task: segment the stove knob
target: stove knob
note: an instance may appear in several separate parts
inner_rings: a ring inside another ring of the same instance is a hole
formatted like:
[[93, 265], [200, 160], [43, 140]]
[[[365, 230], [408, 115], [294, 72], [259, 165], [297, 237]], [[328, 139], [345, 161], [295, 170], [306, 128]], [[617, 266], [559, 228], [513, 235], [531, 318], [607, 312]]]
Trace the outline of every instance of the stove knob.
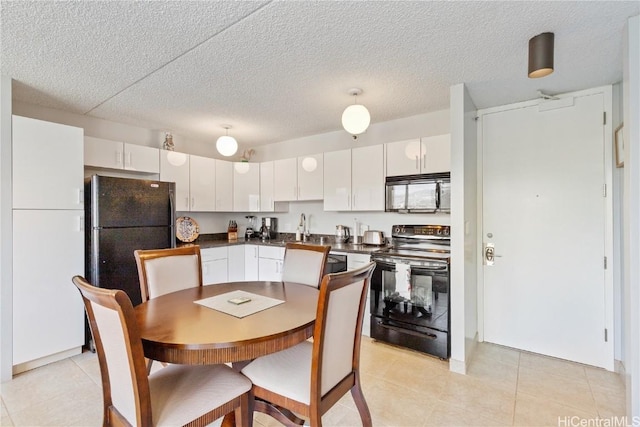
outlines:
[[394, 233], [400, 233], [401, 230], [400, 227], [396, 227], [394, 230]]
[[441, 229], [437, 229], [437, 235], [441, 235], [442, 234], [442, 230]]
[[449, 228], [445, 228], [444, 231], [444, 235], [449, 235]]

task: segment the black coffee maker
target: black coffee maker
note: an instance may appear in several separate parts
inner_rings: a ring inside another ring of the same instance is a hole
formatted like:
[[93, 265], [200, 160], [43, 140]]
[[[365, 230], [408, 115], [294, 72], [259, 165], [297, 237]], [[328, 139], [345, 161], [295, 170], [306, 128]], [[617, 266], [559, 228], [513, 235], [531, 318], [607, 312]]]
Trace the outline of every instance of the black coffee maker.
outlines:
[[255, 223], [256, 217], [254, 216], [244, 216], [247, 220], [247, 224], [245, 234], [245, 239], [248, 240], [257, 236], [255, 229]]
[[277, 232], [277, 218], [273, 217], [262, 217], [262, 223], [260, 231], [260, 235], [263, 240], [272, 239], [276, 238]]

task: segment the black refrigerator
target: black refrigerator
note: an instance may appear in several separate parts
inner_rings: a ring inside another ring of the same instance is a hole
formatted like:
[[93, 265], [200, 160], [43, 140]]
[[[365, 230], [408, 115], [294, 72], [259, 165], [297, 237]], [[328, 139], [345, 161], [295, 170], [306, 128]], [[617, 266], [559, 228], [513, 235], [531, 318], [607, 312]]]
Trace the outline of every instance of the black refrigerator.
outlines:
[[141, 296], [134, 249], [155, 249], [175, 247], [175, 183], [93, 175], [85, 181], [86, 239], [86, 276], [93, 285], [104, 288], [121, 289], [128, 294], [134, 306], [141, 303]]

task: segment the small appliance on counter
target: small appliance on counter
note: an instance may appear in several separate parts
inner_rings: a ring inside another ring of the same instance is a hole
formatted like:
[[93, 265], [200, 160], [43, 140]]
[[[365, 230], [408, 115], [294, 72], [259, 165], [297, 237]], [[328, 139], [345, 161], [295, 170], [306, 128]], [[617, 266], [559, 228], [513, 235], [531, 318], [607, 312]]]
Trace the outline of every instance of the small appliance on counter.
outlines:
[[260, 237], [264, 240], [271, 239], [275, 239], [277, 235], [277, 218], [273, 217], [263, 217], [261, 221]]
[[335, 237], [335, 241], [338, 243], [347, 243], [350, 237], [350, 232], [349, 227], [342, 225], [338, 225], [336, 226]]
[[248, 240], [252, 238], [257, 237], [257, 233], [255, 232], [256, 228], [256, 217], [254, 216], [249, 215], [244, 217], [247, 219], [247, 224], [245, 234], [245, 239]]
[[372, 230], [364, 231], [362, 242], [364, 245], [379, 246], [384, 246], [385, 242], [384, 233], [381, 231]]

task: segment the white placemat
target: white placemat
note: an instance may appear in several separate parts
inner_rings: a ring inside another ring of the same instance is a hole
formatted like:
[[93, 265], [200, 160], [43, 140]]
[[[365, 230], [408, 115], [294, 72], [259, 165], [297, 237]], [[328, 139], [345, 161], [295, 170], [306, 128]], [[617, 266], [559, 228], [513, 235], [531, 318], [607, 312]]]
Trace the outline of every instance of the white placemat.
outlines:
[[[284, 303], [285, 301], [251, 293], [240, 290], [234, 291], [212, 297], [194, 301], [196, 303], [215, 310], [240, 318], [256, 313], [280, 304]], [[238, 298], [249, 298], [250, 301], [240, 304], [235, 304], [229, 301]]]

